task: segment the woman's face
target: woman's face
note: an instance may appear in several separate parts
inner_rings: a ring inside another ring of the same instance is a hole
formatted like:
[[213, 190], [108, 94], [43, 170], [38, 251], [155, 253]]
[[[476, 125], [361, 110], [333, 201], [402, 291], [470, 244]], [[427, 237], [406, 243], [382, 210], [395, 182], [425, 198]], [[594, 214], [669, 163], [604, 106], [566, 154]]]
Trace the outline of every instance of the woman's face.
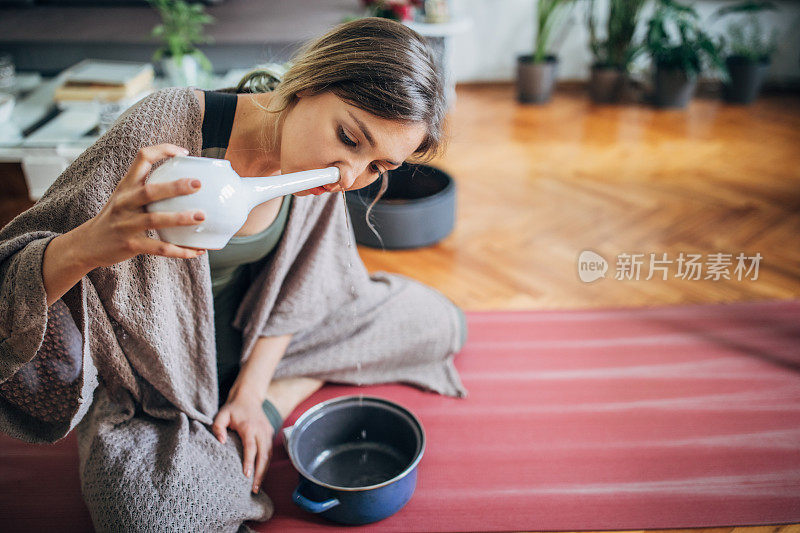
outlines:
[[396, 168], [417, 149], [423, 140], [426, 130], [423, 123], [402, 123], [377, 117], [345, 102], [331, 92], [324, 92], [316, 95], [298, 94], [298, 101], [286, 116], [281, 133], [280, 160], [282, 174], [326, 167], [338, 167], [340, 172], [340, 182], [295, 193], [295, 196], [316, 195], [331, 191], [352, 190], [364, 187], [375, 181], [381, 173]]

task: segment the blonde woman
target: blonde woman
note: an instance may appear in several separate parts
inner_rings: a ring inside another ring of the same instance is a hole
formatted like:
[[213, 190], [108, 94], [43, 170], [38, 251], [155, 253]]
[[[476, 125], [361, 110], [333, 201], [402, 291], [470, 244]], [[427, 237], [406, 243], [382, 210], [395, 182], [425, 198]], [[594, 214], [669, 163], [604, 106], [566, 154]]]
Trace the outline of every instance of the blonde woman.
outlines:
[[[466, 328], [462, 311], [441, 293], [409, 278], [383, 272], [367, 273], [348, 234], [340, 191], [359, 189], [381, 178], [406, 160], [426, 161], [443, 149], [444, 90], [424, 40], [405, 26], [385, 19], [368, 18], [341, 25], [302, 48], [285, 74], [256, 70], [230, 91], [164, 88], [137, 104], [61, 175], [40, 201], [0, 231], [0, 430], [30, 442], [54, 442], [77, 429], [82, 493], [98, 531], [238, 531], [246, 520], [264, 521], [274, 514], [271, 499], [260, 490], [278, 428], [297, 406], [325, 382], [360, 384], [403, 382], [455, 398], [467, 395], [452, 362], [465, 340]], [[196, 191], [191, 176], [167, 184], [149, 185], [145, 179], [154, 166], [179, 153], [227, 159], [241, 176], [265, 176], [333, 166], [340, 168], [340, 182], [269, 201], [254, 208], [235, 237], [222, 250], [195, 250], [158, 241], [157, 228], [198, 224], [197, 212], [149, 215], [143, 207], [150, 202]]]

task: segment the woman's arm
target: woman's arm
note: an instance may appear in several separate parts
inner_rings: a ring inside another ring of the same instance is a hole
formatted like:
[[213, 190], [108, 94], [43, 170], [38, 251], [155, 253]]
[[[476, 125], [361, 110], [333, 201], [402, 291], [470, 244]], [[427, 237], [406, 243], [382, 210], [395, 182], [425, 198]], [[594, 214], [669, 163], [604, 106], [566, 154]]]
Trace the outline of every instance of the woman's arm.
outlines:
[[284, 355], [292, 337], [292, 333], [280, 336], [260, 337], [255, 344], [252, 352], [242, 367], [236, 380], [233, 385], [229, 394], [228, 401], [234, 400], [238, 397], [247, 398], [251, 400], [257, 399], [260, 404], [266, 399], [270, 383], [280, 360]]
[[52, 239], [46, 248], [43, 258], [42, 271], [43, 282], [46, 294], [48, 307], [58, 300], [95, 267], [83, 254], [83, 250], [86, 246], [87, 242], [82, 236], [84, 226], [80, 226], [71, 231]]

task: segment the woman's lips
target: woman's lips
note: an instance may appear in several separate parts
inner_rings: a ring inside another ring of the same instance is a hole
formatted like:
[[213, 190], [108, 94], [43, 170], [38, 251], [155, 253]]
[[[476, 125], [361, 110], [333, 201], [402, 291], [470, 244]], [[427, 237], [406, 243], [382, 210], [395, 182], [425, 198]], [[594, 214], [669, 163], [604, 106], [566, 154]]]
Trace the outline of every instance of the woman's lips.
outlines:
[[302, 196], [315, 195], [319, 195], [325, 192], [328, 192], [322, 187], [314, 187], [316, 188], [312, 188], [296, 192], [296, 193], [293, 194], [298, 194]]
[[321, 194], [333, 192], [329, 190], [322, 186], [318, 187], [317, 187], [305, 190], [300, 192], [309, 194], [310, 195], [319, 195]]

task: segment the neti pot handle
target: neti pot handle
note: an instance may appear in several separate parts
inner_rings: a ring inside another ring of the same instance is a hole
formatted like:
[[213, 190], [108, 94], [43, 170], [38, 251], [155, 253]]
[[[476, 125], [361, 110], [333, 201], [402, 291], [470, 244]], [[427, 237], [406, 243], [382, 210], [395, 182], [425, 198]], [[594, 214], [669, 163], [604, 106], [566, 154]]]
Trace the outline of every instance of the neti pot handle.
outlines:
[[340, 504], [340, 502], [337, 498], [333, 498], [320, 502], [313, 501], [301, 494], [301, 489], [309, 483], [305, 479], [301, 478], [300, 482], [293, 493], [293, 499], [294, 503], [306, 511], [313, 513], [320, 513], [328, 510]]

